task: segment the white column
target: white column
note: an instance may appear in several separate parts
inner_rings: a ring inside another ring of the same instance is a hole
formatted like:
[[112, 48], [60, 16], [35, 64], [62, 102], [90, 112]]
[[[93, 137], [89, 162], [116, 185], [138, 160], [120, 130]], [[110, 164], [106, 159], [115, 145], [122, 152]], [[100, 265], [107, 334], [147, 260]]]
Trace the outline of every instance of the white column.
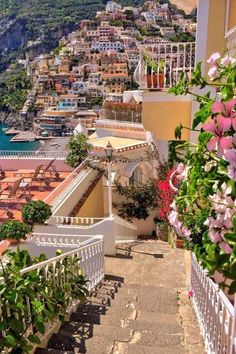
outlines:
[[111, 171], [111, 162], [108, 162], [108, 204], [109, 216], [111, 219], [112, 215], [112, 188]]

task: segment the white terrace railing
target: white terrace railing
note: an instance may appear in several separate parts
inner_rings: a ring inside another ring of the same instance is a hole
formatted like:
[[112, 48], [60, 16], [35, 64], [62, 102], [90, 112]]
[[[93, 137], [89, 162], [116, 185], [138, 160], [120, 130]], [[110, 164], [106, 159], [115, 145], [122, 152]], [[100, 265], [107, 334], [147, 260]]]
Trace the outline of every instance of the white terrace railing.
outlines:
[[208, 354], [236, 354], [235, 344], [236, 346], [236, 334], [235, 330], [236, 318], [236, 312], [235, 308], [224, 294], [222, 290], [220, 290], [217, 284], [213, 282], [211, 278], [207, 276], [207, 272], [201, 268], [194, 255], [192, 253], [191, 258], [191, 287], [193, 294], [192, 301], [200, 326], [202, 334], [204, 338], [207, 351]]
[[85, 217], [78, 217], [60, 216], [52, 216], [50, 219], [50, 224], [59, 224], [72, 225], [76, 225], [87, 226], [95, 224], [106, 219], [106, 218]]
[[8, 150], [0, 150], [0, 158], [7, 158], [5, 159], [13, 158], [17, 159], [21, 158], [34, 159], [52, 159], [65, 160], [67, 155], [66, 152], [60, 151], [26, 151]]
[[[188, 43], [165, 43], [141, 45], [139, 46], [140, 52], [140, 58], [139, 63], [134, 73], [134, 79], [139, 84], [141, 89], [167, 89], [175, 84], [179, 80], [181, 73], [185, 72], [190, 78], [195, 66], [195, 42], [190, 42]], [[145, 56], [150, 59], [148, 64]]]

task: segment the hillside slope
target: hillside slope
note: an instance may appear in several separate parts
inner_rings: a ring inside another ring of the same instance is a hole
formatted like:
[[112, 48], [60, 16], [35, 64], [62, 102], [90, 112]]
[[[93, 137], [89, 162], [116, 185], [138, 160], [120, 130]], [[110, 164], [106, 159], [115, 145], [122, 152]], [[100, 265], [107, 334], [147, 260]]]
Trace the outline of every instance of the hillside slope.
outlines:
[[[0, 0], [0, 71], [6, 68], [8, 63], [13, 59], [20, 56], [26, 48], [28, 41], [33, 41], [37, 43], [36, 49], [40, 52], [47, 51], [57, 45], [57, 40], [66, 35], [78, 27], [81, 19], [92, 18], [97, 11], [105, 8], [106, 0]], [[138, 5], [144, 1], [140, 0], [123, 0], [119, 2], [123, 5]]]
[[196, 8], [197, 6], [197, 0], [171, 0], [171, 3], [175, 5], [179, 8], [183, 10], [188, 14], [194, 9], [192, 8]]

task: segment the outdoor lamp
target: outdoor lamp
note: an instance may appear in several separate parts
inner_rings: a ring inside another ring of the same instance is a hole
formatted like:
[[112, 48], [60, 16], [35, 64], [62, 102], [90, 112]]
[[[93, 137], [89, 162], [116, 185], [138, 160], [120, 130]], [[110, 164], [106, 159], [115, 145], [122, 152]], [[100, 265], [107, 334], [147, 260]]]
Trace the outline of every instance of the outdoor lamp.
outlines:
[[105, 149], [106, 156], [108, 160], [108, 162], [111, 162], [113, 154], [113, 148], [110, 142], [111, 141], [109, 141]]

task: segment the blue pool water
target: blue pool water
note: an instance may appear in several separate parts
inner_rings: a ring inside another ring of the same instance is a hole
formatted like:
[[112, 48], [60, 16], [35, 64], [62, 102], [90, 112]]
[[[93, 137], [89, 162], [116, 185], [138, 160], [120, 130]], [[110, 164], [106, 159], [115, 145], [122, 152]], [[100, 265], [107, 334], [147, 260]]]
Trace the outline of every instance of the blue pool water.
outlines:
[[7, 127], [6, 126], [2, 124], [0, 124], [0, 150], [9, 150], [28, 151], [34, 151], [38, 149], [40, 144], [39, 141], [29, 142], [10, 142], [10, 141], [13, 137], [13, 135], [5, 135], [3, 129]]

